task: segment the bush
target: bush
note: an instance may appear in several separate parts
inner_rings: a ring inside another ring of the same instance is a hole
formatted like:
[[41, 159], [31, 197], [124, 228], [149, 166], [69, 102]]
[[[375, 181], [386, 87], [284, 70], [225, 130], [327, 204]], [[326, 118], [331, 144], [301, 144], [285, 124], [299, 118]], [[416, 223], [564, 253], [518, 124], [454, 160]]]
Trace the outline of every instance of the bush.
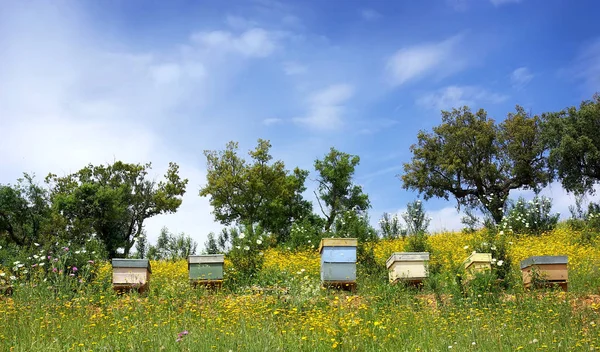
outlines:
[[241, 228], [239, 234], [235, 231], [230, 231], [233, 235], [231, 239], [232, 248], [227, 254], [227, 258], [232, 262], [232, 268], [229, 277], [232, 284], [248, 284], [252, 282], [257, 274], [262, 268], [264, 260], [263, 252], [270, 240], [270, 236], [266, 234], [260, 226], [255, 226], [252, 228], [246, 226]]
[[416, 200], [407, 204], [407, 211], [401, 215], [407, 225], [407, 231], [409, 235], [413, 235], [426, 232], [431, 220], [427, 215], [425, 211], [422, 203], [420, 200]]
[[397, 214], [394, 214], [392, 217], [388, 212], [384, 212], [379, 222], [381, 237], [385, 239], [392, 239], [400, 237], [405, 238], [407, 233], [406, 229], [403, 229]]
[[294, 222], [291, 227], [290, 238], [286, 245], [292, 249], [312, 249], [318, 247], [321, 239], [323, 238], [323, 234], [324, 220], [317, 216], [306, 216], [302, 220]]
[[487, 228], [483, 233], [483, 241], [474, 240], [466, 250], [468, 251], [472, 250], [479, 253], [491, 253], [492, 259], [492, 268], [491, 275], [502, 282], [502, 287], [507, 288], [511, 286], [510, 276], [512, 261], [508, 253], [508, 248], [509, 244], [507, 240], [506, 235], [503, 231], [497, 232]]
[[551, 231], [555, 228], [559, 218], [560, 213], [551, 214], [552, 202], [550, 198], [537, 196], [527, 202], [521, 196], [516, 203], [510, 206], [506, 216], [504, 217], [499, 226], [500, 230], [504, 232], [527, 235], [539, 235], [545, 232]]

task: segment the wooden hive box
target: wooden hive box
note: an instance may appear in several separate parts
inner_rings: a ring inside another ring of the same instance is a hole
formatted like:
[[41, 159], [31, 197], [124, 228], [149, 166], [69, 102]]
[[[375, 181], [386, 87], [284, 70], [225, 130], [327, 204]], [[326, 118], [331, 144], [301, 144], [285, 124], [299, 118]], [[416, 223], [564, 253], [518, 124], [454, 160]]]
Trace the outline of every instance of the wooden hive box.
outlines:
[[428, 276], [428, 272], [429, 252], [395, 252], [390, 256], [386, 262], [386, 266], [388, 270], [389, 278], [389, 282], [395, 282], [399, 280], [410, 282], [419, 283]]
[[193, 255], [188, 257], [188, 264], [189, 278], [192, 284], [204, 284], [209, 285], [213, 284], [219, 286], [222, 282], [223, 278], [224, 256], [223, 254], [211, 254], [207, 255]]
[[319, 248], [321, 256], [321, 281], [327, 285], [342, 285], [353, 289], [356, 281], [356, 271], [357, 249], [358, 240], [355, 238], [326, 238], [321, 240]]
[[568, 279], [568, 256], [533, 256], [523, 260], [520, 264], [525, 288], [530, 288], [532, 285], [538, 287], [558, 285], [565, 291], [567, 291]]
[[113, 290], [122, 291], [133, 289], [137, 289], [141, 293], [148, 290], [151, 273], [151, 267], [148, 259], [128, 259], [112, 258], [113, 276]]
[[465, 269], [467, 281], [471, 279], [478, 273], [482, 273], [487, 271], [491, 271], [491, 263], [492, 257], [491, 253], [479, 253], [473, 252], [463, 263]]

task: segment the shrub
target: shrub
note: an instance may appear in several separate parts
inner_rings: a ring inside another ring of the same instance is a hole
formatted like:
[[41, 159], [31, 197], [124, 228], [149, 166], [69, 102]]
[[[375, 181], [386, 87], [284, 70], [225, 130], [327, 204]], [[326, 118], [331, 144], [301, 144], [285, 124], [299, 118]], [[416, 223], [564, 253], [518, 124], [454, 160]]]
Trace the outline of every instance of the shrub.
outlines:
[[407, 203], [407, 211], [401, 215], [406, 224], [408, 234], [412, 235], [426, 232], [431, 220], [427, 215], [425, 211], [422, 202], [419, 200]]
[[539, 235], [545, 232], [551, 231], [555, 228], [559, 218], [560, 213], [551, 214], [552, 202], [550, 198], [537, 196], [527, 202], [522, 196], [511, 207], [510, 205], [506, 216], [504, 217], [499, 226], [500, 230], [505, 232], [518, 234], [531, 235]]
[[317, 216], [308, 216], [299, 221], [296, 221], [292, 224], [289, 241], [286, 243], [287, 247], [294, 249], [310, 249], [318, 247], [321, 239], [323, 238], [323, 234], [324, 220]]
[[402, 226], [400, 222], [397, 213], [392, 216], [388, 213], [384, 212], [379, 222], [381, 237], [385, 239], [392, 239], [397, 238], [401, 236], [402, 238], [406, 237], [407, 231]]

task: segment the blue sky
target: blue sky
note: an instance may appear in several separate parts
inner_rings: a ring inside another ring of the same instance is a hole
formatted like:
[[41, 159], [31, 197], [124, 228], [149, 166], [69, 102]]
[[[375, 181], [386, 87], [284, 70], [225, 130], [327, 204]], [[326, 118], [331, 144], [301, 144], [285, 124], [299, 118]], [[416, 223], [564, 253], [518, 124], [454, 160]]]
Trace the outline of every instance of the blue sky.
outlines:
[[[429, 130], [440, 122], [440, 110], [464, 105], [484, 109], [499, 121], [518, 104], [537, 114], [578, 104], [600, 90], [600, 33], [595, 16], [600, 8], [596, 1], [485, 0], [391, 1], [301, 1], [287, 2], [272, 0], [225, 1], [0, 1], [0, 150], [2, 183], [12, 182], [24, 172], [34, 172], [41, 179], [49, 172], [64, 174], [75, 171], [89, 163], [106, 163], [117, 159], [129, 162], [153, 162], [155, 175], [163, 174], [169, 161], [180, 163], [183, 176], [191, 180], [179, 213], [152, 218], [147, 224], [148, 236], [154, 240], [163, 224], [176, 232], [184, 231], [203, 244], [207, 233], [222, 228], [213, 222], [208, 199], [196, 196], [205, 179], [204, 149], [222, 149], [229, 140], [239, 141], [242, 153], [254, 147], [258, 138], [271, 139], [273, 157], [284, 160], [289, 169], [298, 166], [312, 171], [314, 159], [324, 156], [331, 146], [362, 157], [356, 179], [371, 197], [373, 224], [385, 212], [399, 212], [418, 195], [403, 189], [396, 175], [402, 171], [402, 164], [410, 160], [409, 148], [420, 129]], [[425, 204], [433, 219], [432, 230], [461, 228], [460, 217], [451, 201], [432, 199]], [[555, 198], [555, 210], [566, 216], [573, 199], [555, 183], [542, 193]], [[306, 196], [313, 200], [311, 182]]]

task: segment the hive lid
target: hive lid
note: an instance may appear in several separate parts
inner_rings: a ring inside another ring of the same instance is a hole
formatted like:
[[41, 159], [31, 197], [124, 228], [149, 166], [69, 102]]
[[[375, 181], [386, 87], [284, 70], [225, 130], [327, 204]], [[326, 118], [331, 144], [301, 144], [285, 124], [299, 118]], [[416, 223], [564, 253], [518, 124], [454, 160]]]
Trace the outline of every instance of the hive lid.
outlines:
[[521, 261], [520, 264], [521, 269], [528, 267], [535, 264], [539, 265], [542, 264], [568, 264], [568, 256], [532, 256]]
[[355, 247], [359, 244], [357, 238], [323, 238], [320, 243], [319, 250], [319, 252], [322, 252], [322, 248], [325, 247]]
[[112, 261], [112, 267], [115, 268], [147, 268], [150, 273], [151, 273], [151, 268], [150, 263], [148, 259], [131, 259], [117, 258], [113, 258]]
[[394, 262], [403, 261], [428, 261], [430, 256], [429, 252], [394, 252], [388, 259], [386, 262], [386, 267], [389, 268]]
[[206, 255], [190, 255], [188, 258], [188, 263], [191, 264], [214, 263], [223, 263], [224, 261], [224, 255], [222, 254], [210, 254]]

